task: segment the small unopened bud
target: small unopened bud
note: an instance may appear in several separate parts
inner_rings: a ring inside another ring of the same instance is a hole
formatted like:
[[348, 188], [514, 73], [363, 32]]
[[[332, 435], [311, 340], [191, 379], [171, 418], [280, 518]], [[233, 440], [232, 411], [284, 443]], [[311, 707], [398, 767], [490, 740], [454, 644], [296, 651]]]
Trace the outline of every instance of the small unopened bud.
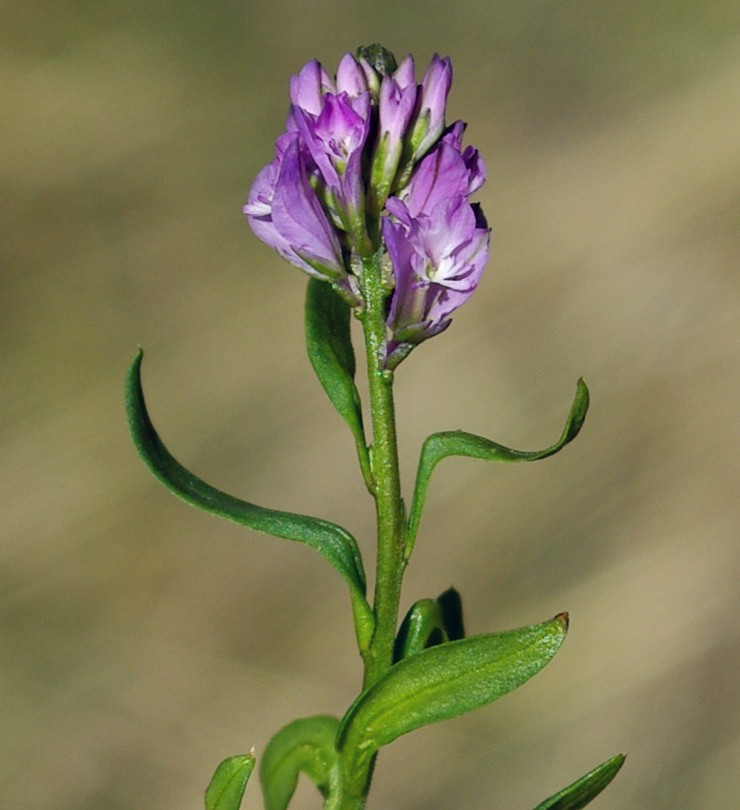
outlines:
[[396, 59], [392, 53], [379, 44], [376, 43], [368, 46], [362, 46], [357, 49], [357, 55], [358, 59], [363, 59], [382, 77], [393, 73], [397, 67]]

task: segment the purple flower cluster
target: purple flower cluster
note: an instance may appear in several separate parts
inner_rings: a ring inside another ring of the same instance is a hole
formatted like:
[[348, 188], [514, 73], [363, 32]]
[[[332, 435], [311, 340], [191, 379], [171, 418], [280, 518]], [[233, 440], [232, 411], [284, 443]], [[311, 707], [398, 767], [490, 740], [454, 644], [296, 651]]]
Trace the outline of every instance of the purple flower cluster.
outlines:
[[453, 75], [450, 60], [434, 56], [420, 83], [416, 83], [413, 58], [409, 55], [397, 66], [388, 51], [364, 49], [357, 58], [346, 53], [333, 80], [316, 60], [307, 63], [290, 82], [291, 105], [285, 132], [277, 139], [275, 159], [257, 175], [243, 210], [257, 236], [306, 273], [332, 283], [352, 306], [362, 307], [360, 260], [380, 251], [393, 288], [388, 307], [387, 367], [397, 364], [414, 345], [448, 327], [451, 315], [475, 290], [487, 260], [490, 232], [480, 208], [468, 199], [485, 181], [485, 164], [475, 148], [462, 149], [463, 121], [445, 126], [445, 106]]

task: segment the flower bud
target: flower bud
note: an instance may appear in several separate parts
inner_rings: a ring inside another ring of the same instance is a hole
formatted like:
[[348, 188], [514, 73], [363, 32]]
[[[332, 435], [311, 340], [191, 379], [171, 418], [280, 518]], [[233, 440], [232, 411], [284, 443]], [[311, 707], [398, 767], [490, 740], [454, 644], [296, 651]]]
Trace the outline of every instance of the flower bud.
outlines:
[[388, 75], [396, 70], [397, 65], [394, 55], [382, 46], [376, 43], [368, 46], [362, 46], [357, 49], [357, 55], [358, 59], [363, 60], [381, 77]]
[[441, 135], [444, 128], [444, 118], [446, 103], [452, 79], [452, 66], [449, 58], [442, 59], [435, 53], [422, 81], [418, 113], [410, 137], [410, 142], [412, 153], [412, 161], [416, 161], [428, 152]]
[[411, 62], [411, 82], [407, 76], [402, 74], [401, 79], [396, 74], [384, 77], [380, 86], [378, 139], [371, 169], [370, 189], [375, 199], [376, 210], [380, 210], [392, 189], [404, 147], [404, 141], [408, 125], [415, 108], [417, 95], [417, 87], [413, 80], [413, 62]]

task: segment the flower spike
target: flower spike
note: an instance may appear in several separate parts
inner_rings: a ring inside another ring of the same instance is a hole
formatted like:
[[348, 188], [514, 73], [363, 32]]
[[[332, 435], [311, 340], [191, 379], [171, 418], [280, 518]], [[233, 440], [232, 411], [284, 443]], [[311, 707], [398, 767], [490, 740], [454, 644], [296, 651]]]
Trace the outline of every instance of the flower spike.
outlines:
[[243, 209], [256, 235], [293, 264], [315, 278], [330, 282], [345, 300], [360, 312], [363, 308], [362, 262], [373, 256], [386, 269], [387, 335], [380, 350], [387, 370], [394, 368], [416, 345], [448, 328], [452, 313], [467, 300], [477, 286], [487, 260], [490, 232], [481, 208], [469, 199], [485, 182], [485, 165], [476, 148], [461, 145], [465, 126], [461, 120], [446, 128], [445, 110], [452, 79], [451, 59], [434, 55], [420, 83], [416, 82], [414, 60], [409, 54], [398, 64], [392, 54], [376, 44], [342, 56], [334, 79], [316, 59], [306, 64], [290, 81], [291, 106], [285, 132], [277, 139], [275, 159], [257, 175]]

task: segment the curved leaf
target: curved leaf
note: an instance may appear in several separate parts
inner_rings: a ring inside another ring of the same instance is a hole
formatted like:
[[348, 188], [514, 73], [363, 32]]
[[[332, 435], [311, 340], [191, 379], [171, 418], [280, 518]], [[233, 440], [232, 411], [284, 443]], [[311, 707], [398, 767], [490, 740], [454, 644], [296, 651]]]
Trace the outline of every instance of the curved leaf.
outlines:
[[590, 772], [538, 805], [534, 810], [579, 810], [591, 802], [614, 778], [622, 766], [625, 760], [625, 755], [619, 754], [602, 763]]
[[406, 560], [410, 557], [417, 533], [426, 496], [426, 492], [433, 470], [441, 460], [449, 456], [463, 456], [490, 461], [509, 462], [532, 461], [546, 458], [557, 453], [577, 436], [585, 420], [589, 404], [589, 391], [583, 379], [578, 379], [576, 394], [560, 438], [552, 445], [541, 451], [519, 451], [496, 443], [483, 437], [461, 431], [449, 431], [436, 433], [427, 437], [422, 448], [417, 474], [414, 493], [409, 516], [409, 528], [405, 552]]
[[394, 663], [432, 646], [464, 638], [464, 630], [460, 595], [454, 588], [450, 588], [436, 599], [422, 599], [412, 605], [401, 624], [394, 647]]
[[427, 648], [449, 641], [445, 628], [442, 608], [436, 600], [427, 598], [419, 600], [412, 605], [406, 614], [400, 626], [394, 645], [394, 663], [418, 653]]
[[306, 341], [310, 362], [321, 384], [333, 405], [350, 429], [354, 438], [361, 469], [366, 484], [372, 492], [373, 482], [367, 445], [364, 432], [360, 396], [354, 381], [356, 367], [350, 329], [350, 308], [327, 282], [311, 277], [307, 286], [305, 310]]
[[233, 756], [222, 761], [218, 766], [205, 793], [205, 810], [239, 810], [246, 786], [255, 764], [255, 758], [252, 752], [248, 754]]
[[548, 622], [507, 632], [487, 634], [434, 646], [395, 664], [386, 675], [359, 696], [342, 719], [337, 738], [345, 787], [356, 785], [361, 781], [371, 759], [378, 750], [402, 735], [422, 726], [460, 715], [492, 702], [518, 687], [542, 669], [553, 657], [564, 640], [567, 629], [567, 614], [561, 614]]
[[338, 778], [338, 756], [334, 743], [339, 722], [337, 718], [321, 715], [296, 720], [281, 729], [268, 744], [260, 763], [260, 778], [263, 790], [265, 810], [285, 810], [296, 789], [299, 773], [305, 772], [325, 798], [335, 786]]
[[317, 550], [340, 574], [349, 586], [358, 641], [361, 650], [365, 649], [372, 634], [374, 619], [365, 597], [366, 580], [361, 556], [356, 541], [344, 528], [322, 519], [260, 507], [225, 493], [209, 485], [182, 466], [169, 452], [159, 437], [149, 418], [141, 384], [141, 366], [143, 352], [139, 350], [128, 372], [125, 393], [128, 422], [135, 447], [149, 469], [170, 491], [188, 503], [214, 515], [230, 520], [254, 530], [285, 539], [301, 542]]

